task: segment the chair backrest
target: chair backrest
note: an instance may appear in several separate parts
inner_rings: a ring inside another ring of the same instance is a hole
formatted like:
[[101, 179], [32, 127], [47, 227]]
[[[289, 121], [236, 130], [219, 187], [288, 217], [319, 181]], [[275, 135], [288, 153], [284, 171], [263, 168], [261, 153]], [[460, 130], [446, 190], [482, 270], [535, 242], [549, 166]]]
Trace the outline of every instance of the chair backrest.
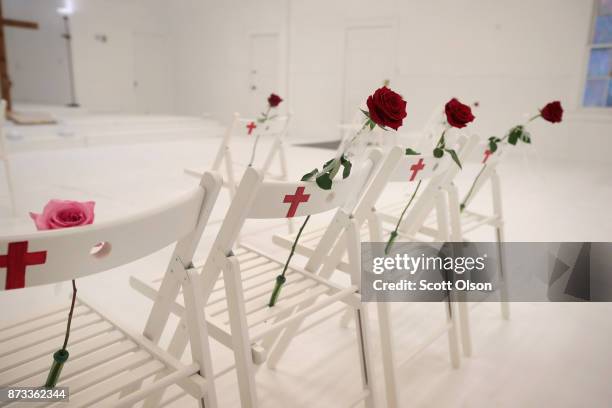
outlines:
[[[281, 115], [277, 116], [263, 124], [259, 124], [256, 119], [241, 117], [239, 113], [234, 113], [232, 122], [226, 131], [212, 166], [212, 171], [219, 171], [224, 159], [229, 160], [228, 152], [232, 149], [232, 140], [237, 137], [254, 137], [257, 133], [262, 137], [266, 138], [273, 137], [275, 142], [272, 147], [265, 160], [264, 171], [268, 170], [272, 160], [270, 156], [273, 152], [284, 139], [287, 133], [290, 119], [290, 115]], [[233, 167], [234, 163], [225, 163], [229, 168], [225, 167], [228, 172]], [[233, 178], [233, 173], [232, 176], [227, 178]]]
[[[441, 189], [451, 184], [461, 170], [455, 163], [451, 161], [449, 155], [445, 154], [443, 158], [449, 162], [444, 166], [442, 171], [434, 176], [421, 192], [411, 207], [406, 215], [404, 223], [405, 228], [401, 230], [408, 235], [414, 234], [422, 226], [430, 212], [435, 208], [435, 201]], [[478, 142], [478, 136], [465, 132], [458, 137], [455, 148], [460, 162], [464, 163], [470, 155]]]
[[490, 151], [488, 143], [479, 143], [473, 150], [470, 158], [482, 164], [486, 164], [490, 166], [498, 164], [505, 151], [505, 144], [498, 144], [497, 150], [493, 153]]
[[189, 264], [217, 197], [222, 182], [219, 176], [212, 173], [205, 173], [199, 186], [192, 191], [165, 205], [128, 218], [79, 227], [58, 230], [40, 231], [28, 234], [0, 237], [0, 282], [5, 282], [1, 286], [3, 290], [47, 284], [79, 278], [123, 265], [136, 260], [163, 248], [177, 241], [173, 257], [179, 257], [185, 264]]
[[[230, 129], [231, 137], [238, 137], [259, 134], [264, 137], [284, 137], [288, 128], [290, 119], [290, 115], [278, 115], [264, 123], [258, 123], [256, 118], [243, 117], [239, 114], [235, 112], [233, 121], [229, 129]], [[256, 126], [251, 132], [248, 126], [253, 122]]]
[[488, 143], [479, 143], [473, 150], [471, 154], [471, 158], [477, 161], [479, 165], [483, 166], [482, 171], [475, 180], [470, 194], [463, 203], [466, 206], [476, 197], [483, 186], [487, 184], [487, 182], [493, 178], [497, 181], [496, 173], [497, 167], [504, 156], [505, 150], [508, 147], [503, 144], [498, 144], [497, 150], [493, 153], [491, 153], [489, 148]]
[[355, 197], [367, 182], [377, 164], [381, 152], [373, 151], [369, 158], [354, 166], [350, 176], [342, 180], [335, 180], [332, 190], [324, 190], [317, 186], [314, 181], [283, 182], [273, 181], [264, 181], [262, 172], [253, 168], [247, 168], [240, 183], [217, 236], [213, 249], [217, 250], [226, 255], [230, 252], [246, 219], [274, 219], [300, 217], [325, 212], [342, 207]]

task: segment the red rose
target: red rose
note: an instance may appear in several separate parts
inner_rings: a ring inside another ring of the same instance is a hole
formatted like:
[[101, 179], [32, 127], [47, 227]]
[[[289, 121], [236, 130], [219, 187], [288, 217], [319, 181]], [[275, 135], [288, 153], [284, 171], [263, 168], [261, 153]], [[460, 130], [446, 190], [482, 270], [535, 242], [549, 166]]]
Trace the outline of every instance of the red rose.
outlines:
[[549, 103], [543, 108], [540, 111], [542, 118], [552, 123], [557, 123], [562, 121], [563, 109], [559, 101], [556, 101]]
[[385, 86], [376, 90], [374, 94], [368, 97], [367, 101], [367, 105], [369, 112], [369, 117], [373, 122], [382, 127], [389, 127], [395, 130], [402, 126], [403, 120], [407, 115], [406, 110], [406, 103], [401, 96]]
[[475, 118], [471, 111], [471, 108], [467, 105], [463, 104], [455, 98], [452, 98], [445, 106], [445, 110], [447, 121], [450, 125], [457, 128], [461, 128], [465, 127], [468, 123], [472, 122]]
[[269, 96], [268, 100], [269, 106], [273, 108], [278, 106], [283, 100], [282, 98], [277, 95], [273, 93]]

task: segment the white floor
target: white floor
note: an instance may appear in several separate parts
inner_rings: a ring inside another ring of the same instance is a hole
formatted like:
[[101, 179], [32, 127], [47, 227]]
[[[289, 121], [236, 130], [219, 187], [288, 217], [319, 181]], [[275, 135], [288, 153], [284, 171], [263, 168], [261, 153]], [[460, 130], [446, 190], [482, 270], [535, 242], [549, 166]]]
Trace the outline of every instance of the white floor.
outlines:
[[[473, 312], [474, 355], [462, 361], [462, 367], [456, 371], [449, 365], [447, 340], [443, 337], [398, 370], [403, 406], [426, 407], [584, 407], [606, 407], [612, 405], [612, 350], [609, 343], [612, 338], [612, 304], [546, 304], [512, 303], [512, 320], [501, 321], [496, 303], [479, 305]], [[28, 211], [39, 211], [49, 198], [96, 200], [96, 222], [113, 219], [155, 206], [195, 185], [197, 180], [184, 174], [183, 167], [209, 167], [220, 139], [211, 133], [135, 144], [129, 142], [75, 146], [59, 149], [23, 149], [11, 155], [11, 165], [17, 189], [18, 218], [9, 217], [7, 196], [0, 177], [0, 235], [33, 231], [33, 226], [27, 215]], [[611, 166], [537, 159], [514, 156], [501, 166], [506, 216], [506, 240], [511, 241], [612, 241], [612, 223], [608, 205], [612, 200]], [[262, 407], [344, 407], [358, 389], [359, 371], [353, 330], [340, 328], [337, 321], [329, 321], [297, 339], [276, 371], [261, 367], [257, 376]], [[151, 304], [128, 286], [128, 277], [134, 273], [160, 273], [170, 249], [161, 252], [125, 267], [78, 281], [80, 294], [104, 305], [108, 313], [137, 329], [141, 329]], [[438, 304], [395, 304], [395, 338], [399, 357], [413, 347], [442, 321], [442, 310]], [[43, 287], [0, 293], [0, 325], [59, 304], [67, 304], [69, 286]], [[291, 146], [288, 151], [292, 179], [329, 159], [331, 151]], [[234, 373], [230, 372], [219, 379], [218, 392], [222, 408], [239, 406]], [[279, 223], [275, 231], [265, 230], [266, 224], [253, 223], [248, 226], [247, 240], [274, 249], [269, 238], [273, 232], [284, 230], [284, 223]], [[231, 355], [218, 344], [213, 344], [215, 367], [220, 370], [232, 363]], [[468, 163], [458, 185], [465, 191], [478, 168], [477, 163]], [[218, 226], [214, 226], [205, 233], [200, 253], [204, 257]], [[246, 139], [237, 147], [245, 158], [250, 150], [250, 140]], [[228, 201], [224, 195], [213, 218], [220, 218]], [[488, 204], [480, 199], [474, 202], [475, 208], [483, 208]], [[187, 399], [180, 399], [174, 406], [190, 406]], [[395, 186], [389, 194], [394, 195], [406, 193]], [[483, 234], [472, 238], [489, 240], [493, 235]], [[258, 149], [265, 151], [265, 142]]]

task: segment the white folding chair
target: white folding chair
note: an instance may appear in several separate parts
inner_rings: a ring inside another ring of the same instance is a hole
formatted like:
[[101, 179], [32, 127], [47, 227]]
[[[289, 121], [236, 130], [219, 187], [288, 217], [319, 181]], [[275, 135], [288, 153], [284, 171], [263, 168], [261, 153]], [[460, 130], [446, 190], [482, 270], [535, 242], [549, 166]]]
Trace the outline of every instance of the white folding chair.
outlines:
[[[353, 405], [363, 400], [369, 408], [374, 405], [372, 363], [369, 350], [367, 304], [360, 303], [360, 245], [358, 224], [340, 208], [362, 190], [374, 173], [374, 169], [381, 156], [378, 151], [373, 151], [363, 164], [356, 164], [349, 178], [335, 182], [332, 191], [322, 190], [312, 182], [286, 182], [264, 181], [261, 172], [253, 168], [247, 169], [240, 184], [203, 269], [204, 293], [212, 293], [207, 300], [206, 316], [211, 336], [234, 351], [242, 407], [256, 407], [258, 403], [254, 375], [256, 366], [265, 362], [267, 352], [282, 331], [303, 319], [335, 304], [346, 304], [355, 311], [359, 358], [362, 376], [362, 388]], [[276, 277], [281, 272], [287, 253], [276, 256], [243, 243], [235, 247], [236, 240], [246, 219], [270, 219], [311, 215], [339, 209], [319, 245], [303, 268], [291, 264], [287, 274], [287, 281], [282, 289], [280, 299], [274, 307], [269, 307], [268, 303]], [[345, 286], [332, 282], [330, 278], [344, 253], [348, 253], [347, 268], [351, 283]], [[163, 291], [155, 282], [146, 282], [133, 278], [133, 286], [152, 298]], [[167, 306], [167, 310], [183, 310], [180, 302]]]
[[[389, 153], [389, 157], [383, 164], [362, 196], [350, 213], [350, 217], [359, 229], [362, 238], [374, 242], [383, 242], [387, 239], [383, 235], [383, 221], [376, 209], [376, 204], [382, 192], [389, 182], [416, 183], [429, 180], [426, 191], [407, 215], [411, 217], [412, 211], [425, 214], [435, 208], [440, 215], [437, 220], [440, 222], [439, 233], [436, 237], [438, 241], [443, 242], [448, 238], [448, 223], [446, 215], [448, 211], [444, 194], [439, 193], [440, 186], [446, 179], [449, 168], [456, 165], [447, 156], [441, 160], [425, 155], [404, 155], [405, 148], [395, 146]], [[395, 407], [399, 406], [395, 372], [397, 361], [393, 354], [392, 328], [388, 304], [380, 302], [377, 305], [383, 355], [383, 363], [388, 407]], [[444, 333], [448, 334], [451, 363], [454, 367], [458, 367], [460, 363], [456, 318], [453, 306], [450, 302], [445, 310], [447, 314], [446, 324], [431, 338], [431, 342]], [[296, 252], [306, 255], [312, 255], [320, 244], [325, 228], [318, 228], [304, 232], [296, 248]], [[295, 324], [291, 329], [286, 331], [270, 354], [269, 361], [273, 366], [280, 358], [299, 329]], [[274, 242], [283, 247], [288, 248], [292, 245], [295, 238], [293, 234], [281, 235], [277, 234], [273, 238]], [[342, 259], [337, 268], [341, 271], [347, 272], [346, 262]], [[423, 350], [428, 342], [409, 357]], [[421, 220], [421, 215], [416, 221]]]
[[14, 190], [11, 173], [10, 165], [8, 156], [8, 152], [6, 148], [5, 141], [4, 127], [6, 118], [6, 101], [2, 100], [0, 103], [0, 107], [1, 111], [0, 116], [0, 161], [2, 161], [4, 169], [4, 176], [6, 181], [9, 203], [11, 213], [12, 217], [16, 215], [16, 208], [14, 194]]
[[[236, 162], [233, 157], [233, 139], [239, 137], [243, 140], [254, 140], [256, 132], [262, 138], [273, 139], [273, 143], [267, 153], [261, 166], [257, 166], [267, 178], [275, 180], [286, 181], [288, 174], [284, 141], [288, 128], [290, 115], [279, 116], [263, 124], [258, 124], [256, 119], [242, 117], [236, 112], [231, 124], [227, 129], [221, 144], [218, 149], [211, 170], [215, 172], [224, 173], [224, 187], [228, 188], [231, 199], [235, 195], [238, 177], [237, 173], [240, 168], [245, 168], [248, 163]], [[202, 176], [202, 171], [195, 169], [185, 169], [185, 173], [198, 177]], [[270, 172], [275, 159], [279, 161], [279, 173]], [[258, 126], [252, 130], [248, 126], [252, 124]], [[245, 138], [251, 133], [250, 139]]]
[[[461, 242], [466, 241], [466, 235], [482, 227], [492, 227], [495, 232], [495, 237], [498, 247], [500, 278], [499, 286], [501, 312], [503, 319], [508, 320], [510, 316], [507, 287], [504, 283], [504, 265], [502, 244], [504, 240], [504, 223], [500, 179], [496, 169], [504, 155], [504, 146], [500, 143], [496, 152], [491, 153], [487, 144], [482, 144], [473, 150], [473, 158], [483, 165], [470, 191], [465, 192], [466, 198], [461, 203], [458, 189], [454, 183], [449, 184], [446, 188], [448, 195], [450, 213], [451, 237], [452, 242]], [[462, 301], [459, 305], [460, 309], [461, 335], [464, 354], [469, 357], [472, 353], [472, 343], [471, 339], [469, 317], [466, 303]], [[492, 213], [488, 214], [469, 210], [468, 207], [475, 197], [483, 193], [483, 189], [488, 183], [491, 188]]]
[[[70, 396], [68, 407], [128, 407], [175, 384], [199, 401], [200, 406], [217, 407], [207, 329], [204, 314], [201, 278], [191, 267], [192, 257], [221, 187], [221, 178], [208, 172], [196, 189], [166, 205], [126, 219], [76, 228], [40, 232], [0, 238], [0, 261], [0, 277], [6, 290], [76, 279], [125, 265], [176, 242], [164, 280], [167, 286], [175, 285], [182, 288], [185, 306], [180, 316], [186, 327], [191, 348], [192, 362], [184, 365], [170, 352], [161, 348], [153, 329], [162, 331], [167, 322], [158, 312], [161, 304], [166, 304], [174, 299], [158, 297], [155, 302], [149, 325], [143, 336], [118, 323], [80, 297], [76, 305], [68, 347], [70, 356], [62, 371], [58, 386], [69, 386]], [[42, 386], [49, 371], [53, 353], [62, 345], [68, 308], [64, 307], [0, 328], [0, 384], [15, 386]]]
[[[446, 167], [446, 171], [436, 175], [419, 193], [413, 203], [409, 212], [405, 215], [398, 231], [398, 238], [413, 241], [425, 241], [433, 239], [439, 242], [448, 241], [450, 229], [448, 218], [448, 208], [446, 204], [445, 190], [451, 185], [461, 170], [456, 164]], [[386, 233], [390, 233], [397, 223], [402, 211], [406, 204], [406, 199], [381, 206], [378, 212], [379, 217], [383, 223], [383, 228]], [[478, 136], [461, 131], [454, 142], [447, 138], [447, 143], [454, 146], [460, 161], [464, 162], [470, 155], [478, 142]], [[446, 154], [444, 159], [449, 159]]]

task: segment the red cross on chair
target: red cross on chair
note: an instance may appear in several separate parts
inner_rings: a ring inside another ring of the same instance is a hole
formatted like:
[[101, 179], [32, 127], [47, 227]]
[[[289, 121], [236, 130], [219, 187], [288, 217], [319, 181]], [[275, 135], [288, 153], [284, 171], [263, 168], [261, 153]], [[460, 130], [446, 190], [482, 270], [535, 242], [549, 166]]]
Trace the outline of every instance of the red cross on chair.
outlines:
[[283, 203], [291, 203], [291, 204], [286, 216], [288, 218], [294, 217], [295, 214], [300, 203], [309, 201], [310, 194], [304, 194], [305, 187], [302, 186], [297, 188], [294, 195], [285, 195]]
[[28, 246], [27, 240], [22, 242], [13, 242], [8, 244], [8, 254], [0, 256], [0, 268], [7, 268], [5, 290], [21, 288], [25, 287], [25, 274], [27, 266], [45, 264], [47, 251], [31, 252], [32, 253], [27, 252]]
[[483, 164], [486, 163], [489, 157], [492, 153], [488, 148], [487, 150], [485, 150], [484, 154], [484, 158], [482, 162]]
[[250, 123], [246, 125], [246, 126], [248, 130], [248, 135], [251, 135], [254, 129], [257, 127], [255, 123], [254, 122], [250, 122]]
[[425, 168], [425, 166], [421, 157], [418, 162], [410, 167], [410, 169], [412, 172], [411, 176], [409, 180], [409, 181], [413, 181], [417, 175], [417, 173], [421, 170]]

